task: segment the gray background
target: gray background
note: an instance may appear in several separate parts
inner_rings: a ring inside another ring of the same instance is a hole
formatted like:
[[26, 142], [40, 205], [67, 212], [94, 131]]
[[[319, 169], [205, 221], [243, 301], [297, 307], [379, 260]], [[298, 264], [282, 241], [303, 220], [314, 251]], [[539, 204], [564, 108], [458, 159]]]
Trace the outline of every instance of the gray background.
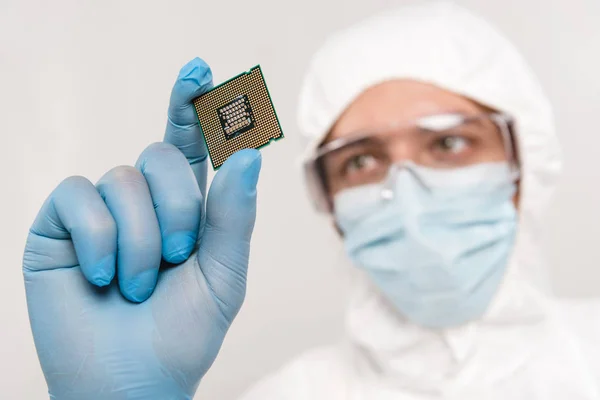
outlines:
[[[203, 381], [197, 398], [232, 400], [254, 381], [305, 348], [335, 340], [341, 333], [347, 278], [339, 247], [326, 221], [312, 214], [304, 193], [296, 160], [301, 145], [295, 122], [296, 99], [303, 72], [313, 51], [331, 31], [400, 2], [389, 0], [318, 0], [290, 1], [274, 0], [184, 1], [22, 1], [0, 0], [0, 198], [2, 273], [0, 280], [0, 397], [12, 399], [44, 399], [46, 388], [35, 354], [27, 319], [20, 261], [27, 228], [44, 198], [66, 175], [81, 174], [95, 180], [115, 164], [132, 164], [145, 146], [162, 138], [170, 89], [180, 67], [196, 55], [204, 57], [213, 67], [216, 83], [261, 63], [287, 138], [264, 151], [264, 167], [259, 186], [259, 215], [253, 245], [247, 301], [227, 338], [215, 364]], [[590, 297], [600, 293], [600, 243], [600, 170], [598, 166], [600, 98], [600, 2], [596, 0], [465, 0], [459, 1], [486, 16], [517, 44], [541, 79], [553, 103], [566, 158], [566, 172], [547, 221], [546, 249], [557, 294]]]

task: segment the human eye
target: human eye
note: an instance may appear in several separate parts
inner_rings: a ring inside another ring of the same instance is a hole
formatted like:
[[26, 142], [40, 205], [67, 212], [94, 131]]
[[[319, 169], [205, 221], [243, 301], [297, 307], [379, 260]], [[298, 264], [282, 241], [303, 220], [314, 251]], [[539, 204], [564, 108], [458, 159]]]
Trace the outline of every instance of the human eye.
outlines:
[[377, 168], [379, 161], [375, 155], [367, 153], [361, 153], [349, 156], [345, 161], [342, 166], [342, 173], [346, 176], [364, 173], [367, 173]]
[[339, 186], [350, 187], [377, 182], [387, 171], [389, 163], [386, 161], [388, 158], [385, 152], [375, 146], [358, 146], [338, 153], [333, 158], [329, 160], [329, 178], [334, 180]]
[[437, 137], [433, 141], [432, 146], [432, 150], [438, 153], [448, 155], [459, 155], [469, 150], [472, 145], [472, 140], [464, 136], [449, 134]]

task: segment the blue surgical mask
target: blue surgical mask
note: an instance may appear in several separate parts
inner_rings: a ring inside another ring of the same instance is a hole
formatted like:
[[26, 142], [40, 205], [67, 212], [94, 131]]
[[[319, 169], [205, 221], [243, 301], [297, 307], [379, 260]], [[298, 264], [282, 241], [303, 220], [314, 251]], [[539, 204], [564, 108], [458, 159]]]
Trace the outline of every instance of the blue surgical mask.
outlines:
[[439, 328], [459, 325], [482, 316], [500, 285], [512, 249], [516, 231], [517, 213], [512, 201], [516, 190], [516, 178], [507, 163], [488, 163], [451, 170], [435, 170], [408, 163], [394, 167], [386, 182], [344, 190], [334, 198], [335, 219], [344, 236], [346, 251], [357, 267], [365, 270], [387, 299], [409, 320], [426, 327]]

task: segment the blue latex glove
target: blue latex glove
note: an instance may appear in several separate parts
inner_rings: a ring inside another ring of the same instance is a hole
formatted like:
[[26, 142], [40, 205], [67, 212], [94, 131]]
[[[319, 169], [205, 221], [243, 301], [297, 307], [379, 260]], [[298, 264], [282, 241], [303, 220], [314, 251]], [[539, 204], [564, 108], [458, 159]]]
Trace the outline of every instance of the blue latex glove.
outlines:
[[172, 92], [164, 143], [153, 144], [142, 153], [135, 167], [118, 167], [110, 170], [95, 186], [83, 177], [71, 177], [62, 182], [45, 202], [30, 231], [25, 251], [23, 267], [30, 320], [38, 354], [49, 388], [50, 398], [58, 400], [84, 400], [191, 399], [202, 377], [214, 361], [226, 333], [244, 300], [250, 241], [255, 219], [257, 181], [261, 163], [260, 153], [255, 150], [243, 150], [230, 157], [215, 176], [208, 195], [204, 217], [207, 154], [191, 101], [212, 86], [212, 75], [208, 66], [196, 58], [182, 69]]

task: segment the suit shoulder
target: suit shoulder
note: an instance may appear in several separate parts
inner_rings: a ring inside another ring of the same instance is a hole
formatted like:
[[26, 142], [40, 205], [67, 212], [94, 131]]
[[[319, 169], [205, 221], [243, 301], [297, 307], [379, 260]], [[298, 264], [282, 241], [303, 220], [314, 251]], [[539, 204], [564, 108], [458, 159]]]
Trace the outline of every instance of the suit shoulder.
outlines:
[[281, 400], [336, 399], [344, 385], [346, 375], [344, 369], [346, 355], [341, 346], [326, 346], [312, 349], [297, 356], [274, 372], [268, 375], [252, 387], [240, 400]]

